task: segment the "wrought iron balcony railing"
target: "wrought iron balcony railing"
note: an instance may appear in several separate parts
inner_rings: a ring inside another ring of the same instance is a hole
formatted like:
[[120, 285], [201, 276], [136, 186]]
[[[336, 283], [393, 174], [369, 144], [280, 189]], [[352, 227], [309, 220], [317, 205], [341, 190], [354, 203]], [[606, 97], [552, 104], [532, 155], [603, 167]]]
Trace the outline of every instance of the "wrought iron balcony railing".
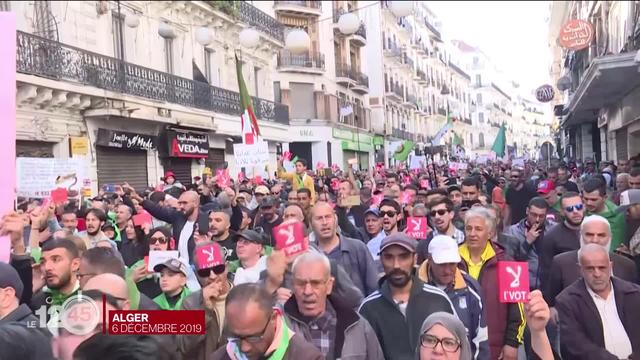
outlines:
[[[222, 113], [240, 116], [240, 93], [200, 82], [130, 63], [19, 31], [17, 35], [17, 72], [58, 80], [78, 82], [82, 84], [116, 92]], [[260, 120], [289, 124], [289, 110], [287, 105], [260, 98], [252, 97], [256, 117]]]
[[223, 12], [238, 20], [256, 28], [260, 31], [284, 43], [284, 26], [274, 18], [249, 3], [245, 1], [221, 0], [216, 0], [214, 1], [206, 1], [210, 6], [215, 9]]
[[321, 1], [317, 1], [293, 0], [287, 0], [283, 1], [281, 0], [277, 0], [274, 4], [294, 5], [298, 6], [311, 8], [316, 9], [321, 9], [322, 7]]
[[324, 54], [320, 53], [316, 53], [294, 54], [287, 50], [284, 49], [279, 52], [277, 60], [278, 67], [292, 67], [307, 68], [325, 70], [325, 59]]
[[343, 63], [336, 63], [336, 77], [341, 77], [348, 78], [356, 82], [360, 85], [368, 87], [369, 83], [368, 76], [359, 71], [357, 68], [352, 65], [347, 64]]

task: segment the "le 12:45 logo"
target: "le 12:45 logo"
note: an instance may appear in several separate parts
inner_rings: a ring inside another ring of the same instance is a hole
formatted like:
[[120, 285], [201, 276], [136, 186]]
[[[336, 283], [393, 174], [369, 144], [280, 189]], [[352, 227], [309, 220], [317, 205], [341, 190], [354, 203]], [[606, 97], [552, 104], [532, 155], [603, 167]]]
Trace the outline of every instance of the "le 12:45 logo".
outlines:
[[61, 305], [43, 305], [34, 312], [38, 320], [26, 325], [31, 328], [46, 328], [54, 335], [58, 335], [61, 328], [70, 333], [77, 335], [85, 335], [95, 331], [100, 321], [100, 310], [97, 303], [89, 297], [80, 292], [68, 299]]

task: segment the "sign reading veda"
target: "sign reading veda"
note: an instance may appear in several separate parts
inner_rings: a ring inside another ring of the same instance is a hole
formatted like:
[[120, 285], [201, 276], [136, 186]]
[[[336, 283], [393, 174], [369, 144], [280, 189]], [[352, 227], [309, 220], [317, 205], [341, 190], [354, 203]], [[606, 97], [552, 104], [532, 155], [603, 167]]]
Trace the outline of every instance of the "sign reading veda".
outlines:
[[567, 49], [577, 51], [587, 48], [592, 42], [594, 35], [593, 26], [588, 22], [583, 20], [575, 19], [564, 24], [560, 31], [558, 41], [561, 46]]
[[207, 158], [209, 150], [209, 140], [207, 134], [192, 132], [186, 132], [168, 131], [167, 136], [169, 144], [169, 156], [175, 157], [196, 158]]
[[529, 287], [529, 279], [528, 262], [499, 261], [498, 264], [499, 299], [501, 303], [523, 303], [528, 301]]

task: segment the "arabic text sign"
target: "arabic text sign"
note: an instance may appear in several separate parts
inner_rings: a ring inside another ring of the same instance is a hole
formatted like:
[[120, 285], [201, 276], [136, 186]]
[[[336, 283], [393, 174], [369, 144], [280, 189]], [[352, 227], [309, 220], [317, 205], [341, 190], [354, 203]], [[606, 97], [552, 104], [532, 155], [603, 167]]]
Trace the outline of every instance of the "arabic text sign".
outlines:
[[501, 303], [520, 303], [527, 302], [529, 291], [529, 279], [528, 262], [499, 261], [498, 264], [499, 299]]
[[588, 22], [583, 20], [575, 19], [564, 24], [560, 31], [558, 41], [561, 46], [567, 49], [577, 51], [587, 48], [592, 42], [594, 35], [593, 26]]
[[286, 256], [290, 256], [307, 251], [307, 245], [304, 239], [304, 235], [303, 224], [298, 221], [294, 222], [286, 222], [273, 229], [273, 234], [275, 239], [276, 247], [275, 245], [276, 250], [283, 250]]
[[17, 188], [18, 196], [37, 198], [47, 198], [51, 196], [51, 190], [61, 187], [69, 189], [74, 189], [79, 192], [83, 182], [87, 177], [88, 172], [86, 160], [78, 158], [23, 158], [21, 157], [16, 159], [16, 170]]
[[406, 234], [418, 240], [426, 239], [427, 235], [427, 221], [426, 217], [407, 217], [407, 223]]
[[[15, 195], [14, 193], [16, 176], [15, 175], [16, 111], [16, 17], [15, 12], [0, 12], [0, 118], [4, 127], [0, 133], [0, 142], [4, 148], [0, 159], [0, 166], [3, 171], [3, 175], [0, 179], [0, 211], [4, 214], [13, 209]], [[10, 255], [10, 240], [8, 236], [1, 236], [0, 241], [0, 261], [9, 263]]]
[[233, 144], [236, 164], [238, 168], [251, 168], [258, 167], [263, 168], [269, 164], [269, 155], [267, 142], [257, 142], [251, 145], [241, 144]]

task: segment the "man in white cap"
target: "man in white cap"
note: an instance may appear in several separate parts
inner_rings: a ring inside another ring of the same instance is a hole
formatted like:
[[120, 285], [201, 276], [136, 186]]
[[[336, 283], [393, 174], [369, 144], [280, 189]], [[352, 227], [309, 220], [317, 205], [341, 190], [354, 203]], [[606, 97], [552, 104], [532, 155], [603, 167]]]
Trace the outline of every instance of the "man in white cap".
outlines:
[[480, 284], [466, 273], [458, 268], [458, 264], [461, 260], [458, 249], [458, 244], [452, 237], [445, 235], [437, 235], [429, 242], [427, 260], [423, 262], [418, 271], [419, 278], [426, 283], [441, 289], [447, 294], [454, 306], [458, 316], [468, 330], [468, 336], [474, 358], [478, 360], [490, 358], [490, 353], [487, 328], [480, 291]]

